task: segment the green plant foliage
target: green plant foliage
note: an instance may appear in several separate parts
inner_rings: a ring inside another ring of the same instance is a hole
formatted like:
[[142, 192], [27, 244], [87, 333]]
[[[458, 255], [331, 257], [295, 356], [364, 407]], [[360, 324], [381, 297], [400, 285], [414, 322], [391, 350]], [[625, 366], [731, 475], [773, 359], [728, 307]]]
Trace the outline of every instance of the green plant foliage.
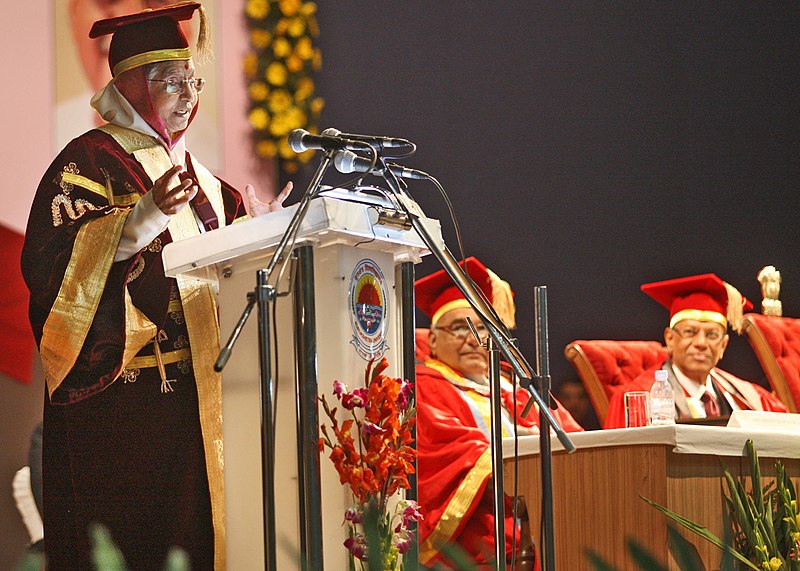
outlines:
[[[668, 526], [668, 534], [670, 550], [673, 555], [678, 566], [683, 571], [706, 571], [705, 567], [697, 554], [694, 546], [679, 533], [673, 526]], [[667, 571], [667, 566], [661, 563], [648, 551], [633, 539], [629, 539], [626, 544], [628, 552], [639, 571]], [[592, 550], [587, 550], [587, 556], [595, 571], [619, 571], [608, 563]]]
[[780, 459], [775, 462], [776, 481], [764, 487], [757, 452], [752, 440], [747, 440], [746, 447], [749, 470], [749, 492], [746, 477], [737, 479], [725, 468], [724, 479], [727, 490], [725, 498], [732, 535], [732, 545], [713, 534], [706, 528], [681, 516], [646, 498], [642, 498], [674, 521], [721, 549], [726, 556], [720, 567], [725, 570], [736, 569], [732, 557], [746, 567], [761, 571], [800, 571], [800, 526], [795, 489]]

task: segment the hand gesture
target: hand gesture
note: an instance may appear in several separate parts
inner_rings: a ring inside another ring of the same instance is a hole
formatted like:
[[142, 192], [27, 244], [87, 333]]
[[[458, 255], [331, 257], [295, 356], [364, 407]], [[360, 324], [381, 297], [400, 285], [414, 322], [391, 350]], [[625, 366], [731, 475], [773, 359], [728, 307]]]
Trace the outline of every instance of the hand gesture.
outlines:
[[156, 180], [151, 192], [153, 200], [156, 205], [164, 214], [173, 215], [177, 213], [182, 209], [193, 199], [197, 192], [198, 188], [194, 182], [186, 172], [185, 176], [181, 176], [179, 184], [170, 189], [169, 186], [173, 179], [181, 174], [183, 170], [183, 166], [175, 165], [163, 174], [160, 178]]
[[248, 200], [248, 210], [251, 216], [258, 216], [283, 209], [283, 203], [293, 189], [293, 184], [290, 180], [279, 194], [268, 203], [264, 203], [256, 197], [255, 190], [252, 185], [246, 185], [245, 189]]

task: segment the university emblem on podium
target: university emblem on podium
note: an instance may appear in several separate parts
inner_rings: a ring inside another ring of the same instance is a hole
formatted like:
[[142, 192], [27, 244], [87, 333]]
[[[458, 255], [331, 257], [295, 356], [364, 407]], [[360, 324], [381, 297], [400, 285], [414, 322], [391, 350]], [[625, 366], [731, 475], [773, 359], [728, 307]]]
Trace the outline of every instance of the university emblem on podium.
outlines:
[[388, 299], [386, 282], [379, 266], [372, 259], [362, 259], [354, 268], [350, 281], [349, 302], [351, 327], [353, 332], [352, 343], [360, 357], [366, 360], [382, 357], [386, 350], [386, 336], [388, 317]]

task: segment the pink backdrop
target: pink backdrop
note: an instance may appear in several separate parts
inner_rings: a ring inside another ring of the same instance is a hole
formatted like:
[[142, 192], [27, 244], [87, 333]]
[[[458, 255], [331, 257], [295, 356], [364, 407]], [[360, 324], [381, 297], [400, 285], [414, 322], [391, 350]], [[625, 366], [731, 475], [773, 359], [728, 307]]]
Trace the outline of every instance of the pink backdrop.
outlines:
[[[23, 234], [31, 202], [40, 178], [53, 158], [54, 82], [54, 27], [51, 2], [26, 2], [15, 5], [15, 17], [4, 19], [1, 24], [0, 48], [4, 54], [24, 54], [24, 58], [7, 56], [4, 67], [6, 89], [0, 91], [0, 111], [6, 135], [0, 143], [0, 156], [5, 167], [4, 183], [1, 188], [4, 207], [0, 212], [0, 223], [13, 239], [0, 241], [0, 257], [13, 263], [10, 270], [13, 275], [0, 286], [0, 295], [7, 300], [15, 300], [13, 307], [0, 315], [0, 330], [13, 331], [25, 315], [26, 293], [19, 290], [21, 283], [17, 263], [20, 244], [13, 233]], [[249, 128], [246, 118], [247, 102], [242, 71], [242, 61], [247, 49], [247, 34], [242, 1], [218, 2], [217, 22], [213, 23], [217, 33], [217, 64], [219, 71], [222, 130], [219, 135], [222, 139], [222, 167], [215, 173], [241, 190], [247, 182], [253, 184], [263, 197], [274, 195], [275, 172], [256, 160], [251, 150]], [[0, 371], [24, 381], [29, 380], [30, 370], [28, 355], [7, 351], [0, 354]], [[23, 335], [20, 344], [27, 344], [31, 338]], [[4, 359], [16, 362], [3, 363]]]

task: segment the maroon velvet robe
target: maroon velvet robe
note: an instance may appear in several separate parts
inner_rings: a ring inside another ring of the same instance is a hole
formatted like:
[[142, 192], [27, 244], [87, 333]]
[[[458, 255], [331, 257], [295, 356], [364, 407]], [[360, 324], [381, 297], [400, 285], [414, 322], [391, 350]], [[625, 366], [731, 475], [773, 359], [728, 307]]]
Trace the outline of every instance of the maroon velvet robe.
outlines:
[[[45, 547], [49, 570], [91, 569], [89, 526], [103, 523], [123, 553], [131, 570], [161, 569], [168, 548], [176, 545], [190, 553], [192, 570], [214, 568], [214, 531], [195, 376], [191, 357], [165, 366], [171, 391], [162, 392], [162, 380], [157, 367], [140, 368], [120, 377], [126, 329], [124, 294], [127, 288], [132, 304], [161, 330], [159, 348], [164, 354], [191, 345], [175, 280], [165, 277], [160, 252], [172, 239], [167, 229], [133, 258], [111, 264], [95, 315], [74, 365], [55, 391], [45, 398], [43, 460]], [[72, 141], [52, 163], [40, 183], [31, 210], [22, 257], [23, 274], [31, 293], [30, 320], [38, 344], [42, 342], [43, 330], [74, 254], [92, 257], [91, 249], [75, 253], [75, 238], [83, 224], [128, 208], [154, 185], [139, 162], [106, 133], [95, 129]], [[226, 222], [245, 214], [240, 194], [220, 180]], [[153, 343], [147, 343], [136, 356], [153, 355]], [[195, 176], [188, 155], [186, 168]]]

